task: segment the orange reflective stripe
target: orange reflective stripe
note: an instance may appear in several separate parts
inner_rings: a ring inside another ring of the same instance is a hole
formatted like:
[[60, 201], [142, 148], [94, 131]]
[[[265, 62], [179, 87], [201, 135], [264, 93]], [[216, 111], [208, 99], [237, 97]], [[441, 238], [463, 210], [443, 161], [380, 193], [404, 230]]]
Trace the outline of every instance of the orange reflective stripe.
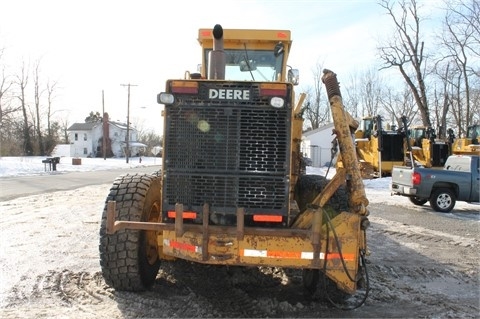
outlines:
[[253, 221], [258, 222], [282, 222], [283, 218], [282, 216], [278, 215], [254, 215], [253, 217]]
[[328, 253], [327, 256], [327, 260], [336, 259], [340, 259], [342, 256], [344, 260], [349, 261], [353, 261], [355, 256], [355, 254], [347, 254], [343, 253], [341, 256], [339, 253]]
[[[197, 213], [196, 212], [185, 211], [182, 215], [183, 219], [196, 219], [197, 215]], [[176, 218], [176, 212], [174, 211], [168, 211], [167, 216], [170, 218]]]
[[171, 240], [164, 240], [164, 246], [168, 246], [173, 248], [175, 249], [188, 251], [193, 252], [197, 252], [201, 251], [201, 247], [189, 244]]

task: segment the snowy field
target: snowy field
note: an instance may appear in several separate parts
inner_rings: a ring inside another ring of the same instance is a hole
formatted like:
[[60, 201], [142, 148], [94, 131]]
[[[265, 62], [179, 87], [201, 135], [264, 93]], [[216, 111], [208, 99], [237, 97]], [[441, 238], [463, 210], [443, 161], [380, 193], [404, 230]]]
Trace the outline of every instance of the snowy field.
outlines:
[[129, 163], [126, 163], [126, 158], [108, 158], [104, 160], [103, 158], [81, 158], [81, 165], [73, 165], [73, 157], [60, 157], [60, 163], [56, 165], [56, 171], [49, 171], [49, 165], [41, 162], [47, 158], [45, 157], [31, 156], [33, 157], [0, 157], [0, 177], [13, 176], [25, 176], [49, 174], [59, 174], [69, 172], [90, 171], [129, 168], [142, 166], [161, 165], [162, 159], [157, 157], [140, 157], [133, 157], [129, 158]]

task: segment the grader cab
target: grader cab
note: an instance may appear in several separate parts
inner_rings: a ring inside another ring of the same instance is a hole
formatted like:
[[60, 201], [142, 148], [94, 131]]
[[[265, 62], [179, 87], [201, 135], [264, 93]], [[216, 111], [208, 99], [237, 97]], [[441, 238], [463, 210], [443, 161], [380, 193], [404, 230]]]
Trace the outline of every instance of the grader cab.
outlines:
[[298, 71], [288, 67], [287, 61], [292, 44], [289, 30], [252, 30], [224, 29], [217, 24], [213, 29], [199, 29], [198, 39], [202, 52], [202, 64], [199, 72], [186, 72], [184, 78], [168, 80], [164, 91], [158, 95], [158, 102], [164, 105], [164, 139], [162, 169], [154, 174], [122, 175], [116, 179], [106, 199], [100, 230], [100, 262], [105, 283], [116, 289], [134, 291], [148, 289], [154, 282], [162, 262], [183, 259], [203, 264], [241, 266], [265, 266], [303, 269], [305, 288], [312, 293], [316, 290], [320, 277], [332, 283], [336, 290], [350, 296], [367, 283], [365, 258], [367, 249], [366, 230], [369, 224], [366, 196], [349, 127], [349, 116], [344, 109], [336, 75], [327, 69], [323, 78], [329, 97], [339, 145], [345, 168], [340, 168], [330, 181], [324, 177], [304, 174], [300, 149], [303, 122], [301, 108], [305, 94], [295, 103], [294, 85], [298, 84]]

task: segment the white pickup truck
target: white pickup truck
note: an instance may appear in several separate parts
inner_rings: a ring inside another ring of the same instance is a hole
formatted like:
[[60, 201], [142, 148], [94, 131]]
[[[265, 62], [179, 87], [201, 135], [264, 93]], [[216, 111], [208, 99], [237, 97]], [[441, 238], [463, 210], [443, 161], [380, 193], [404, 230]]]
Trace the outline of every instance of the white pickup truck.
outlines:
[[413, 204], [421, 206], [429, 201], [431, 206], [435, 211], [442, 212], [449, 212], [454, 208], [456, 201], [475, 202], [480, 202], [479, 187], [480, 156], [476, 155], [450, 155], [442, 169], [417, 167], [393, 166], [390, 188], [392, 195], [396, 195], [407, 196]]

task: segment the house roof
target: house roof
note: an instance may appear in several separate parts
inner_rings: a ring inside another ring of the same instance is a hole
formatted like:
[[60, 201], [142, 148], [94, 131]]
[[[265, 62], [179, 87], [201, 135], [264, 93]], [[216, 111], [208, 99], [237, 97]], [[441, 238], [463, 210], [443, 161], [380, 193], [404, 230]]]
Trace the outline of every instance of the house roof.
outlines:
[[92, 123], [75, 123], [68, 128], [67, 131], [89, 131], [99, 124], [99, 122], [94, 122]]
[[[75, 123], [68, 128], [67, 131], [90, 131], [95, 127], [98, 125], [101, 125], [101, 120], [100, 122], [86, 123]], [[113, 121], [108, 121], [110, 125], [116, 126], [120, 129], [125, 130], [127, 129], [127, 125], [124, 123]], [[135, 130], [135, 128], [130, 127], [131, 130]]]
[[[307, 137], [313, 135], [317, 133], [328, 129], [332, 130], [334, 127], [334, 123], [332, 122], [330, 123], [329, 123], [316, 129], [308, 131], [303, 133], [303, 136]], [[357, 118], [354, 119], [360, 123], [361, 119]]]
[[[147, 147], [147, 145], [139, 142], [134, 141], [130, 141], [129, 144], [130, 147]], [[125, 144], [127, 143], [122, 141], [122, 142], [120, 143]]]
[[334, 123], [329, 123], [325, 125], [316, 129], [308, 131], [303, 133], [303, 136], [307, 137], [315, 134], [316, 133], [329, 129], [333, 129], [334, 125]]
[[[127, 129], [127, 125], [128, 124], [119, 122], [113, 121], [109, 121], [109, 125], [110, 124], [119, 128], [123, 130], [126, 130]], [[134, 129], [131, 127], [130, 125], [130, 129]]]

